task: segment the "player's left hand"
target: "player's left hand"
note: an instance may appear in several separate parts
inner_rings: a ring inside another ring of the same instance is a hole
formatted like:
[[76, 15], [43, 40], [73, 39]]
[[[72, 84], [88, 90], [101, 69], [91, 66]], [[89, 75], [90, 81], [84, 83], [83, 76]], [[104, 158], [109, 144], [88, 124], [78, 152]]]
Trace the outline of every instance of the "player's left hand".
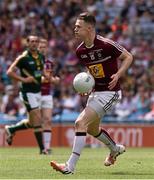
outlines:
[[89, 93], [77, 93], [81, 96], [89, 96], [91, 94]]
[[116, 86], [116, 85], [119, 79], [119, 75], [117, 74], [113, 74], [111, 77], [112, 80], [110, 82], [108, 87], [110, 91], [111, 90]]

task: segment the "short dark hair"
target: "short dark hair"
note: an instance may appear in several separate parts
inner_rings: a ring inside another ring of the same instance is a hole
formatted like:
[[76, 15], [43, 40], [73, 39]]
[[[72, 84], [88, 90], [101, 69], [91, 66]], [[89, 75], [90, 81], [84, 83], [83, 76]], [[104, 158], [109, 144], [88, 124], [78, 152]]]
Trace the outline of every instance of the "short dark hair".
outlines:
[[26, 42], [29, 42], [31, 37], [37, 37], [39, 39], [37, 35], [32, 35], [34, 34], [30, 35], [29, 35], [26, 40], [28, 41]]
[[79, 19], [85, 21], [85, 22], [90, 24], [94, 26], [95, 26], [96, 22], [95, 16], [88, 12], [83, 12], [85, 13], [81, 13], [78, 18]]

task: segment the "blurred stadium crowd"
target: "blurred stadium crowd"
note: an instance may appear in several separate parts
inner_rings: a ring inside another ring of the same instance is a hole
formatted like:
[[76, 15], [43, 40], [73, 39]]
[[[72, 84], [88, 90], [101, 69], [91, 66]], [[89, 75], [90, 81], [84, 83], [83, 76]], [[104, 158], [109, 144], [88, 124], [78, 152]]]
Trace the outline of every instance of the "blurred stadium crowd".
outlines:
[[75, 54], [75, 50], [77, 46], [77, 42], [74, 38], [73, 32], [75, 19], [78, 14], [84, 11], [89, 11], [96, 15], [97, 23], [96, 29], [99, 34], [112, 39], [118, 42], [132, 53], [134, 57], [134, 62], [127, 75], [122, 79], [123, 99], [115, 108], [109, 116], [121, 118], [127, 118], [131, 120], [137, 119], [154, 120], [154, 37], [154, 0], [84, 0], [32, 0], [0, 0], [0, 83], [0, 112], [12, 115], [21, 115], [25, 113], [25, 109], [20, 101], [18, 96], [19, 86], [16, 82], [11, 81], [6, 74], [6, 70], [15, 57], [20, 54], [25, 47], [26, 41], [26, 37], [30, 34], [35, 33], [48, 39], [49, 43], [49, 58], [53, 58], [55, 63], [55, 74], [60, 76], [61, 80], [60, 85], [53, 88], [52, 92], [54, 96], [54, 102], [55, 104], [54, 113], [65, 112], [77, 112], [81, 110], [83, 105], [86, 101], [86, 97], [82, 98], [73, 91], [72, 84], [73, 76], [82, 70], [77, 65], [78, 61]]

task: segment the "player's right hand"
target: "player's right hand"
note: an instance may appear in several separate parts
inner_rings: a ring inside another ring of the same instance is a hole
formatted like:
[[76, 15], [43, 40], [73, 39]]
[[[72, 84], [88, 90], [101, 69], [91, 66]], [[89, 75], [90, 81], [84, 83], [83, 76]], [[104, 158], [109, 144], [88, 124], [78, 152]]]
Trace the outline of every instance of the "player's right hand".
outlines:
[[88, 96], [90, 94], [86, 93], [77, 93], [81, 96]]
[[23, 82], [26, 83], [35, 83], [35, 80], [33, 76], [31, 76], [23, 78]]
[[78, 93], [79, 95], [84, 96], [89, 96], [93, 91], [94, 93], [94, 88], [92, 91], [85, 93]]

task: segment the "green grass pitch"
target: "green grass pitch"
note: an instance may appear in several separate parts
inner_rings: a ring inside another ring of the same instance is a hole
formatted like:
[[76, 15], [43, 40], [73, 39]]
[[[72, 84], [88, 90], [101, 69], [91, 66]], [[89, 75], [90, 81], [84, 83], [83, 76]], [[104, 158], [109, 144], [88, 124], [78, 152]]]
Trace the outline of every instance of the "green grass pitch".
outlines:
[[0, 179], [154, 179], [154, 148], [127, 148], [127, 151], [123, 155], [119, 156], [117, 161], [115, 165], [111, 167], [104, 167], [103, 162], [109, 149], [103, 148], [97, 148], [93, 149], [89, 148], [85, 148], [77, 165], [76, 169], [75, 174], [71, 175], [64, 175], [60, 173], [55, 171], [48, 165], [51, 160], [55, 160], [59, 162], [65, 162], [69, 156], [72, 148], [53, 148], [53, 152], [52, 155], [38, 155], [38, 148], [0, 148]]

